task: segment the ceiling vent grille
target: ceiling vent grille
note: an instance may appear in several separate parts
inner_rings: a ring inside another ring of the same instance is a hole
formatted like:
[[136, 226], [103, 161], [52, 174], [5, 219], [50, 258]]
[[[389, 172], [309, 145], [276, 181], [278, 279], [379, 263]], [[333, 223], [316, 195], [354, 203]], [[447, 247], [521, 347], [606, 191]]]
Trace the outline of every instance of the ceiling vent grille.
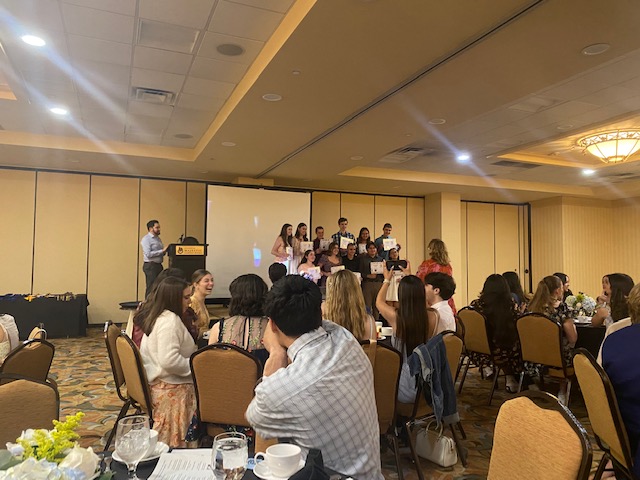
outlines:
[[400, 149], [390, 152], [379, 160], [380, 162], [385, 163], [401, 164], [418, 157], [423, 156], [429, 155], [435, 151], [434, 149], [430, 149], [417, 147], [405, 147]]
[[174, 105], [176, 98], [176, 94], [173, 92], [155, 89], [140, 87], [133, 87], [133, 98], [138, 101], [149, 103], [164, 105]]

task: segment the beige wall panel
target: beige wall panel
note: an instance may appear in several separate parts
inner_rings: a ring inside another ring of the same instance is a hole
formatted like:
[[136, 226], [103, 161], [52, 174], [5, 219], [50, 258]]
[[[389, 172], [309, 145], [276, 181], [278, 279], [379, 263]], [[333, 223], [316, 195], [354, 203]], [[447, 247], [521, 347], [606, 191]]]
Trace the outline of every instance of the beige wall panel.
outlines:
[[455, 295], [456, 306], [458, 310], [462, 307], [468, 305], [469, 303], [467, 288], [467, 275], [468, 275], [467, 260], [467, 202], [461, 202], [460, 207], [460, 218], [461, 244], [460, 246], [462, 254], [461, 259], [454, 273], [456, 284], [456, 297]]
[[116, 322], [126, 322], [129, 313], [119, 309], [119, 302], [135, 300], [137, 294], [138, 242], [139, 180], [134, 178], [91, 176], [91, 186], [89, 238], [88, 283], [89, 313], [90, 323], [101, 324], [108, 320]]
[[639, 199], [633, 199], [620, 204], [615, 204], [612, 208], [611, 216], [613, 224], [613, 234], [608, 237], [616, 240], [616, 248], [611, 249], [613, 254], [612, 265], [610, 269], [607, 273], [619, 272], [626, 273], [632, 277], [636, 283], [640, 283], [640, 248], [638, 248], [638, 225], [640, 225], [640, 204]]
[[[564, 239], [563, 234], [563, 223], [562, 202], [561, 198], [557, 197], [552, 199], [532, 202], [531, 211], [531, 248], [532, 262], [531, 266], [532, 288], [534, 292], [538, 283], [543, 277], [563, 269], [564, 265], [563, 250]], [[588, 227], [582, 230], [586, 235], [593, 229]], [[588, 262], [590, 257], [583, 259]]]
[[205, 238], [206, 195], [206, 184], [201, 183], [187, 182], [186, 219], [185, 236], [192, 236], [196, 238], [204, 244]]
[[0, 264], [4, 273], [0, 277], [0, 294], [13, 293], [31, 293], [33, 246], [34, 212], [36, 176], [34, 171], [0, 170], [0, 189], [3, 199], [3, 206], [0, 210], [0, 224], [3, 232], [2, 247], [0, 251]]
[[375, 196], [375, 209], [374, 226], [370, 228], [372, 238], [376, 238], [382, 234], [382, 228], [385, 223], [391, 223], [393, 228], [392, 233], [398, 243], [405, 249], [407, 241], [407, 197], [395, 197]]
[[375, 239], [378, 235], [374, 228], [374, 195], [341, 194], [341, 202], [340, 206], [341, 212], [340, 216], [347, 218], [349, 223], [348, 230], [357, 237], [359, 234], [360, 228], [364, 227], [369, 228], [371, 239]]
[[519, 207], [515, 205], [505, 205], [495, 204], [495, 272], [501, 274], [506, 271], [514, 271], [521, 276], [520, 257], [520, 243], [519, 216]]
[[337, 222], [340, 217], [340, 194], [329, 192], [312, 192], [312, 218], [309, 238], [315, 238], [315, 227], [322, 226], [325, 230], [325, 238], [330, 238], [332, 234], [336, 233], [339, 229]]
[[407, 198], [407, 238], [406, 245], [401, 253], [401, 258], [407, 258], [411, 264], [413, 273], [415, 273], [423, 260], [425, 260], [425, 240], [424, 233], [425, 229], [424, 220], [424, 200], [421, 198]]
[[[481, 290], [487, 276], [495, 272], [494, 215], [494, 205], [481, 203], [467, 203], [467, 297], [468, 303], [476, 298]], [[454, 279], [456, 272], [454, 270]]]
[[34, 270], [33, 289], [34, 293], [57, 293], [72, 292], [78, 294], [87, 292], [87, 263], [90, 175], [85, 175], [39, 172], [37, 176], [35, 222]]
[[442, 193], [437, 193], [425, 196], [425, 256], [427, 253], [426, 246], [432, 238], [442, 238]]
[[[176, 243], [180, 236], [184, 233], [185, 221], [186, 193], [186, 181], [174, 181], [142, 179], [140, 189], [140, 219], [138, 245], [139, 258], [138, 265], [138, 299], [143, 299], [146, 286], [144, 274], [142, 270], [142, 250], [139, 244], [140, 239], [147, 234], [146, 222], [152, 219], [157, 219], [161, 227], [161, 238], [165, 246], [171, 243]], [[169, 259], [165, 256], [163, 266], [167, 268]]]

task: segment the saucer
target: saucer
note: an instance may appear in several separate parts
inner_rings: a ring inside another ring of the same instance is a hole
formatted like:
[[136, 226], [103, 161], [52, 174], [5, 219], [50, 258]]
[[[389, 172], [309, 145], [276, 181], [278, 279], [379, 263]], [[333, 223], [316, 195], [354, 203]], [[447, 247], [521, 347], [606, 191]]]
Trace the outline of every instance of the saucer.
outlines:
[[[291, 477], [290, 476], [284, 477], [277, 476], [273, 475], [264, 461], [261, 461], [255, 465], [253, 472], [259, 478], [265, 480], [285, 480]], [[305, 461], [301, 459], [297, 469], [291, 476], [296, 473], [304, 467]]]
[[[169, 451], [169, 447], [165, 442], [158, 441], [155, 449], [152, 454], [145, 457], [141, 459], [139, 463], [147, 462], [158, 459], [163, 453], [167, 453]], [[118, 462], [125, 464], [127, 463], [118, 455], [117, 451], [113, 451], [112, 458]]]
[[379, 341], [386, 340], [387, 337], [385, 336], [379, 335], [381, 336], [378, 336], [376, 340]]

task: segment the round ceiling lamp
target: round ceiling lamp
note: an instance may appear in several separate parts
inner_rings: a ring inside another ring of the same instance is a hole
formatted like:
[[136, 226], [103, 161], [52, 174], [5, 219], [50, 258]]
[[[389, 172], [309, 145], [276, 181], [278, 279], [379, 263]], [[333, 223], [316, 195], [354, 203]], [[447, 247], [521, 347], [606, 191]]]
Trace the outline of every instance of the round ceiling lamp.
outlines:
[[616, 130], [589, 135], [578, 140], [578, 145], [607, 164], [622, 163], [634, 153], [640, 149], [640, 130]]

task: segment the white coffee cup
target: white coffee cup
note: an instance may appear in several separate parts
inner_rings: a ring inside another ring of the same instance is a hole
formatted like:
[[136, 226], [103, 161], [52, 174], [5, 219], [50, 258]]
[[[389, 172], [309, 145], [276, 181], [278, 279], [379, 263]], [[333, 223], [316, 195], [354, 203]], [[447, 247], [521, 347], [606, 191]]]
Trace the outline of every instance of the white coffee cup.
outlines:
[[393, 333], [393, 328], [391, 327], [381, 327], [381, 332], [380, 330], [381, 335], [386, 336], [391, 336]]
[[152, 456], [157, 446], [158, 438], [158, 431], [152, 429], [150, 430], [149, 443], [149, 447], [146, 454], [145, 455], [144, 459], [145, 458]]
[[377, 332], [381, 332], [380, 331], [383, 326], [383, 322], [375, 322], [376, 330]]
[[273, 475], [280, 477], [287, 477], [292, 475], [299, 470], [299, 465], [301, 457], [301, 448], [296, 445], [283, 443], [270, 446], [266, 449], [266, 453], [262, 452], [256, 453], [254, 457], [257, 462], [260, 457], [265, 461], [266, 465]]

